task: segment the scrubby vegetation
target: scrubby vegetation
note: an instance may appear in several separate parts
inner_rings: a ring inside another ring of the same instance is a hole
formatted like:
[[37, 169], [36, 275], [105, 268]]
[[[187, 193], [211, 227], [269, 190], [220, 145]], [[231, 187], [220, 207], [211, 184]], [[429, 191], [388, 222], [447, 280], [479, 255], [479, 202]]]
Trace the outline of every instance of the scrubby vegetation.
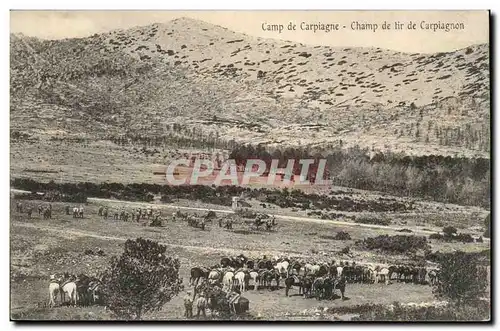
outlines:
[[376, 237], [370, 237], [363, 240], [357, 242], [357, 245], [366, 249], [371, 250], [380, 250], [385, 252], [394, 253], [414, 253], [420, 250], [422, 251], [426, 251], [431, 248], [427, 241], [426, 237], [420, 236], [397, 235], [393, 236], [387, 235], [381, 235]]
[[361, 215], [357, 217], [356, 216], [355, 221], [356, 223], [369, 224], [380, 225], [387, 226], [391, 224], [391, 220], [380, 217], [382, 216], [376, 215]]
[[54, 202], [66, 202], [83, 203], [87, 203], [87, 197], [84, 193], [68, 194], [62, 194], [58, 192], [50, 191], [42, 195], [35, 193], [22, 193], [14, 195], [14, 199], [21, 200], [38, 200]]
[[52, 191], [68, 195], [82, 194], [88, 197], [109, 198], [132, 201], [143, 201], [148, 202], [153, 201], [155, 195], [161, 196], [161, 201], [170, 202], [176, 199], [186, 199], [227, 206], [231, 206], [233, 196], [240, 196], [242, 193], [263, 203], [275, 204], [283, 208], [298, 208], [303, 210], [308, 209], [316, 210], [359, 211], [377, 212], [384, 211], [403, 211], [412, 207], [401, 202], [385, 200], [374, 201], [370, 200], [355, 200], [348, 197], [338, 197], [314, 194], [310, 194], [297, 190], [260, 188], [254, 189], [248, 187], [228, 186], [187, 185], [177, 186], [150, 184], [135, 184], [105, 183], [97, 184], [88, 182], [75, 184], [71, 183], [58, 184], [52, 181], [48, 183], [37, 182], [31, 179], [16, 178], [10, 181], [12, 187], [33, 192], [43, 192]]
[[404, 305], [397, 302], [389, 306], [385, 305], [371, 304], [367, 304], [348, 307], [340, 307], [335, 309], [336, 314], [360, 314], [352, 319], [352, 321], [393, 321], [406, 322], [410, 321], [421, 322], [444, 321], [488, 321], [491, 317], [490, 313], [491, 309], [489, 302], [485, 301], [481, 301], [477, 305], [471, 306], [458, 306], [449, 304], [440, 306], [436, 306]]
[[458, 230], [455, 227], [449, 226], [443, 228], [443, 234], [438, 233], [434, 233], [430, 235], [429, 234], [429, 239], [441, 240], [450, 241], [457, 241], [465, 243], [470, 243], [474, 242], [474, 239], [471, 234], [465, 233], [457, 233]]

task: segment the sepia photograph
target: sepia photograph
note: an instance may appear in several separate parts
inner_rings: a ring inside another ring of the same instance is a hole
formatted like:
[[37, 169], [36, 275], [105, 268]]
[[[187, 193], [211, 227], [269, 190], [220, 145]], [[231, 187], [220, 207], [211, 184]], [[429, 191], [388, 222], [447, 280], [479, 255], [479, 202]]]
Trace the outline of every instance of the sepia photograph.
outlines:
[[9, 142], [10, 200], [9, 241], [10, 321], [26, 321], [257, 322], [379, 323], [384, 322], [491, 322], [491, 158], [490, 29], [491, 13], [487, 10], [378, 10], [237, 10], [10, 10], [9, 43]]

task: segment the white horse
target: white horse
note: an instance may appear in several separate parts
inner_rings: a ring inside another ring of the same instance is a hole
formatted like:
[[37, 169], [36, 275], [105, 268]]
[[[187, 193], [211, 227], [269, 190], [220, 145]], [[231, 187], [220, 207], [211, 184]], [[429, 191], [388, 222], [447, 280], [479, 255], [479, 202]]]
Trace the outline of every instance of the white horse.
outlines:
[[74, 207], [73, 210], [73, 218], [77, 218], [79, 215], [79, 211], [78, 207]]
[[258, 288], [260, 277], [259, 278], [259, 273], [255, 271], [251, 271], [249, 274], [251, 279], [253, 280], [254, 284], [254, 290], [257, 290]]
[[226, 289], [226, 291], [229, 291], [233, 289], [234, 281], [234, 273], [231, 271], [229, 271], [224, 274], [222, 282], [223, 288], [224, 289]]
[[77, 304], [78, 299], [77, 286], [75, 282], [69, 282], [65, 284], [64, 284], [61, 289], [61, 302], [65, 302], [65, 296], [67, 293], [69, 300], [69, 304], [71, 305], [72, 304], [76, 306]]
[[307, 263], [304, 267], [308, 275], [309, 274], [316, 275], [319, 271], [320, 270], [320, 266], [318, 265], [314, 265]]
[[54, 307], [55, 305], [55, 301], [57, 296], [60, 292], [61, 291], [59, 283], [55, 280], [55, 275], [51, 275], [50, 277], [51, 281], [49, 284], [49, 307]]
[[239, 287], [241, 293], [242, 292], [246, 291], [247, 284], [249, 277], [249, 276], [246, 272], [242, 271], [238, 271], [234, 277], [234, 280]]
[[275, 268], [278, 272], [278, 273], [282, 274], [286, 274], [286, 277], [288, 277], [288, 273], [289, 263], [288, 261], [281, 261], [283, 262], [278, 262], [275, 267]]

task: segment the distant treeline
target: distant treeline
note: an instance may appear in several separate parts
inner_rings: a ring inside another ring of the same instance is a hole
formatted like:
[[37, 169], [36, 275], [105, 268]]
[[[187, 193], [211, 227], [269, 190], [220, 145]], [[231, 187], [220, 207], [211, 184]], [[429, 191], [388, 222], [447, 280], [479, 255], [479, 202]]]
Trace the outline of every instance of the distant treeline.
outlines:
[[[326, 158], [327, 172], [335, 185], [367, 190], [376, 190], [402, 196], [420, 197], [443, 202], [480, 206], [490, 208], [490, 160], [483, 158], [460, 158], [436, 155], [420, 156], [405, 156], [394, 153], [377, 153], [370, 156], [369, 150], [357, 147], [348, 149], [331, 151], [313, 151], [309, 149], [292, 148], [268, 150], [261, 146], [239, 146], [231, 151], [230, 158], [235, 159], [237, 163], [244, 165], [247, 159], [259, 158], [263, 160], [280, 159], [280, 167], [286, 167], [287, 160], [309, 158], [315, 159]], [[295, 168], [294, 174], [300, 174], [300, 168]]]

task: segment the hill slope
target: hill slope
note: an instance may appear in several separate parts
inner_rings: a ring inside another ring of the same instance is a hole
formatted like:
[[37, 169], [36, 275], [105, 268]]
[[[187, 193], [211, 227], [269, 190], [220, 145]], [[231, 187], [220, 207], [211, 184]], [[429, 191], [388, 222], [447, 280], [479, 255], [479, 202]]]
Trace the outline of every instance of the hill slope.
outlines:
[[11, 130], [42, 136], [65, 135], [100, 137], [124, 134], [159, 135], [172, 130], [173, 123], [208, 134], [217, 134], [220, 138], [254, 143], [333, 146], [359, 145], [379, 149], [401, 150], [411, 154], [486, 154], [489, 150], [490, 123], [489, 84], [489, 45], [475, 45], [454, 52], [433, 54], [410, 54], [374, 48], [339, 48], [306, 45], [252, 37], [199, 21], [183, 18], [167, 23], [116, 31], [84, 38], [50, 41], [11, 34]]

